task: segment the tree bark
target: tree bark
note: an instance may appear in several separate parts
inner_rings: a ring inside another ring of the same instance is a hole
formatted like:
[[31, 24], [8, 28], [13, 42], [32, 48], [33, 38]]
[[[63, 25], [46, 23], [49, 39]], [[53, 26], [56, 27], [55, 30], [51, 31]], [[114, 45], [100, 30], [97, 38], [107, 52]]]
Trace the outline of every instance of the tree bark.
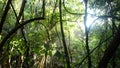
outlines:
[[60, 18], [60, 25], [62, 37], [62, 40], [64, 48], [65, 56], [67, 64], [67, 68], [71, 68], [70, 63], [70, 59], [67, 46], [66, 44], [64, 32], [63, 28], [62, 15], [62, 0], [59, 0], [59, 6]]
[[119, 24], [119, 28], [112, 40], [108, 46], [108, 47], [105, 51], [103, 56], [98, 65], [98, 68], [107, 68], [107, 65], [109, 61], [112, 57], [117, 49], [120, 43], [120, 26]]
[[2, 18], [0, 22], [0, 33], [1, 35], [3, 25], [6, 19], [7, 15], [8, 12], [10, 8], [10, 4], [12, 1], [13, 0], [8, 0], [7, 4], [3, 13]]

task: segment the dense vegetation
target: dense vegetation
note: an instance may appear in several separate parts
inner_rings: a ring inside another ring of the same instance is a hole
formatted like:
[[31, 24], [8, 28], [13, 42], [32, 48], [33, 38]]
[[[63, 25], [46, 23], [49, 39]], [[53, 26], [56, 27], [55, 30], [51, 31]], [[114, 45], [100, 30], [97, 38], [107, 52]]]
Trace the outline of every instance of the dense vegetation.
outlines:
[[0, 0], [0, 68], [119, 68], [120, 66], [119, 61], [120, 63], [120, 46], [119, 48], [120, 42], [120, 9], [120, 0]]

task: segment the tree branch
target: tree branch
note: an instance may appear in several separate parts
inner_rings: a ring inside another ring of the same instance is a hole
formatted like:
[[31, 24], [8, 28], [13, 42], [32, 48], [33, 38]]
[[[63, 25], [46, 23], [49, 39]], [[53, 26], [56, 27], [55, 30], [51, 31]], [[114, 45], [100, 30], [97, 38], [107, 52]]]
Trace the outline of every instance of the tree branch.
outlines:
[[1, 35], [3, 25], [6, 19], [7, 15], [8, 12], [10, 8], [10, 4], [12, 1], [13, 0], [8, 0], [8, 1], [3, 14], [0, 22], [0, 33]]
[[93, 53], [97, 48], [101, 46], [101, 45], [112, 37], [114, 36], [112, 34], [111, 36], [107, 38], [98, 44], [95, 48], [91, 50], [89, 54], [84, 57], [81, 62], [75, 65], [75, 67], [78, 67], [76, 68], [80, 67], [85, 60], [86, 59], [87, 59], [89, 55]]
[[6, 41], [19, 29], [25, 25], [31, 22], [38, 20], [44, 20], [44, 17], [37, 17], [39, 18], [34, 18], [26, 21], [16, 27], [10, 31], [7, 35], [2, 41], [0, 44], [0, 54], [2, 49], [2, 48]]
[[65, 0], [63, 0], [63, 6], [66, 11], [67, 12], [73, 15], [84, 15], [84, 13], [75, 13], [71, 12], [68, 10], [67, 9], [65, 5]]

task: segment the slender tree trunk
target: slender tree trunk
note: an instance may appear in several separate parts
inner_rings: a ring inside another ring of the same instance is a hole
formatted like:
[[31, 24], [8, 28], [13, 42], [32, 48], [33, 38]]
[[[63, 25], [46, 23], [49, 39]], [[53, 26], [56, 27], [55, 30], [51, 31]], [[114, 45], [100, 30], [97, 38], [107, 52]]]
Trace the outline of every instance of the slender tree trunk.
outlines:
[[62, 4], [62, 0], [59, 0], [59, 6], [60, 18], [60, 25], [62, 37], [62, 40], [64, 48], [65, 56], [67, 64], [67, 68], [71, 68], [70, 65], [70, 59], [67, 46], [66, 44], [64, 32], [63, 28], [62, 17], [62, 6], [61, 8]]
[[8, 0], [7, 4], [3, 13], [2, 18], [0, 22], [0, 33], [1, 35], [3, 25], [6, 19], [7, 15], [8, 12], [10, 8], [10, 4], [12, 1], [13, 0]]
[[86, 48], [88, 56], [88, 68], [91, 68], [92, 64], [91, 63], [91, 56], [89, 54], [90, 52], [88, 40], [89, 40], [88, 35], [88, 31], [89, 33], [87, 26], [87, 21], [86, 23], [87, 19], [87, 4], [88, 0], [84, 0], [85, 6], [85, 10], [84, 23], [85, 29], [86, 41], [85, 39], [86, 44]]

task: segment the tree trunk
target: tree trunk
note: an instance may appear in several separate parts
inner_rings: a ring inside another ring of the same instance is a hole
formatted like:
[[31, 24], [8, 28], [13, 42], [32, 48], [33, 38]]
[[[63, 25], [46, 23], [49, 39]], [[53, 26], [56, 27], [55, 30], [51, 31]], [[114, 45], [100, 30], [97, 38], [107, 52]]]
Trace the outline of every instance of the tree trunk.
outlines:
[[112, 57], [117, 49], [120, 43], [120, 25], [118, 30], [113, 38], [113, 39], [108, 46], [108, 47], [105, 51], [103, 56], [98, 65], [98, 68], [107, 68], [107, 65], [109, 61]]
[[65, 56], [67, 64], [67, 68], [71, 68], [70, 63], [70, 59], [68, 51], [68, 48], [66, 44], [64, 32], [62, 19], [62, 0], [59, 0], [59, 11], [60, 15], [59, 13], [60, 17], [60, 26], [62, 38], [63, 45], [65, 54]]

